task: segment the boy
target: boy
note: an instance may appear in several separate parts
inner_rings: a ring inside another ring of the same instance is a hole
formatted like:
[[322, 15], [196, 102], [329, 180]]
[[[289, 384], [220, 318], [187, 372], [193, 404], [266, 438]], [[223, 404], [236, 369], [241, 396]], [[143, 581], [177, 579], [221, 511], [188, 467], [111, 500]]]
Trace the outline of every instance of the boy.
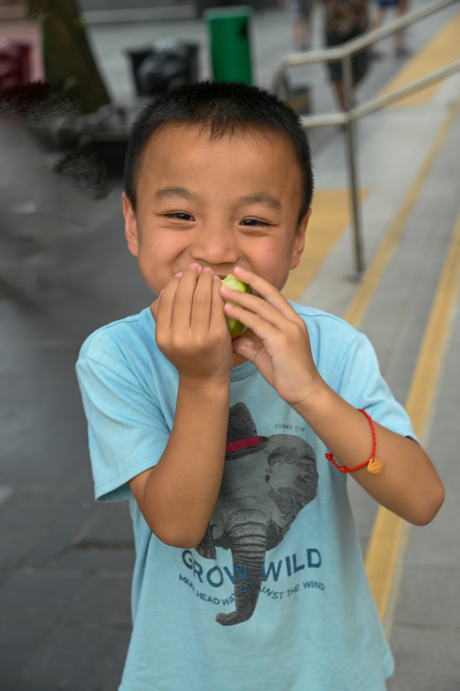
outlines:
[[[128, 249], [137, 257], [143, 279], [159, 297], [139, 314], [97, 330], [83, 345], [77, 367], [89, 428], [89, 437], [97, 499], [105, 501], [129, 499], [137, 547], [132, 599], [134, 626], [120, 691], [254, 691], [269, 689], [276, 691], [381, 691], [394, 666], [367, 582], [347, 496], [345, 476], [335, 465], [348, 470], [375, 499], [408, 520], [421, 525], [432, 520], [443, 500], [443, 487], [429, 459], [416, 442], [409, 420], [382, 380], [373, 350], [366, 338], [340, 319], [320, 311], [287, 302], [279, 292], [303, 251], [313, 185], [308, 143], [295, 113], [272, 95], [247, 85], [200, 83], [169, 92], [145, 108], [134, 127], [126, 162], [123, 202]], [[240, 293], [223, 286], [220, 280], [230, 273], [249, 285], [254, 293]], [[231, 341], [225, 317], [237, 318], [248, 328], [242, 336]], [[375, 447], [383, 472], [376, 461], [365, 465]]]

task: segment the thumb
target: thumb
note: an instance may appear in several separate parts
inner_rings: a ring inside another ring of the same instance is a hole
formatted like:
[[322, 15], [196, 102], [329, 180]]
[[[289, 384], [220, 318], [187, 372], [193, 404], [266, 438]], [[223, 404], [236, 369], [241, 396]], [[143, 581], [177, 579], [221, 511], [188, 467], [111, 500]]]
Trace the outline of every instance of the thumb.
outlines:
[[263, 345], [262, 343], [257, 343], [251, 339], [245, 336], [236, 338], [232, 341], [232, 345], [234, 353], [242, 356], [254, 363], [259, 352]]

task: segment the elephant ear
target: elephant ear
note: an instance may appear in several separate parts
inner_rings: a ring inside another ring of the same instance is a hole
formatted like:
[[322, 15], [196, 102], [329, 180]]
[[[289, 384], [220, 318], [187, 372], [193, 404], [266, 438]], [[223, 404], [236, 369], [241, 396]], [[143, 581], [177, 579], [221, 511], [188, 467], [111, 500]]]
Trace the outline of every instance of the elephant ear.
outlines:
[[280, 435], [272, 437], [272, 443], [268, 456], [269, 476], [270, 488], [268, 494], [273, 501], [284, 518], [283, 530], [284, 534], [301, 509], [309, 503], [316, 497], [318, 480], [318, 474], [316, 466], [316, 456], [312, 447], [302, 439], [296, 436]]
[[196, 550], [203, 558], [210, 559], [216, 559], [216, 550], [212, 536], [211, 532], [211, 528], [208, 524], [208, 527], [200, 543], [196, 546]]

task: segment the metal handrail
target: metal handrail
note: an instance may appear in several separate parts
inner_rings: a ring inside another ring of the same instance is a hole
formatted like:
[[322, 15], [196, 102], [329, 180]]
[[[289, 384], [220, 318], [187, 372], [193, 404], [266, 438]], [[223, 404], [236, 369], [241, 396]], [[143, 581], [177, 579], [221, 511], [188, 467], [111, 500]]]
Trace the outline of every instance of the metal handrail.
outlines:
[[315, 116], [302, 116], [300, 119], [303, 127], [308, 128], [344, 124], [348, 123], [351, 120], [356, 120], [366, 115], [376, 111], [435, 82], [450, 76], [460, 70], [460, 58], [432, 71], [422, 77], [418, 78], [403, 86], [371, 99], [360, 105], [353, 108], [348, 112], [346, 111], [328, 114], [322, 114]]
[[403, 86], [368, 101], [352, 109], [349, 115], [351, 119], [357, 119], [371, 113], [384, 107], [433, 83], [449, 76], [460, 70], [460, 58], [448, 63], [444, 66], [428, 73], [422, 77], [418, 78]]
[[421, 89], [460, 70], [460, 59], [451, 62], [403, 86], [369, 100], [358, 106], [354, 106], [353, 97], [353, 84], [351, 58], [354, 53], [387, 36], [459, 0], [437, 0], [388, 23], [384, 26], [368, 32], [337, 47], [303, 53], [286, 55], [276, 66], [275, 90], [280, 98], [287, 99], [287, 86], [284, 73], [288, 67], [321, 62], [342, 61], [345, 111], [338, 113], [326, 113], [315, 116], [305, 116], [301, 118], [302, 127], [307, 128], [341, 124], [345, 126], [350, 192], [352, 207], [356, 268], [353, 276], [359, 280], [364, 271], [363, 247], [358, 196], [358, 175], [356, 153], [356, 140], [355, 123], [359, 118], [376, 111], [397, 100]]

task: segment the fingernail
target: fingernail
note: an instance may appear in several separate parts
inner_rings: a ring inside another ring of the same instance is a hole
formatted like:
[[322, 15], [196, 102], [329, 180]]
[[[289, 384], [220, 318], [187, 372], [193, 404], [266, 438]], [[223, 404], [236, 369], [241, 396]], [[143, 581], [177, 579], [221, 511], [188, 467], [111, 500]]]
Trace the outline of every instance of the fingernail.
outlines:
[[200, 270], [201, 268], [198, 264], [194, 263], [191, 263], [188, 268]]
[[203, 273], [210, 273], [212, 274], [213, 272], [211, 268], [209, 267], [204, 267], [202, 270]]
[[213, 277], [213, 280], [216, 281], [216, 280], [221, 281], [220, 277], [219, 276], [215, 274]]
[[183, 272], [180, 272], [174, 275], [176, 276], [173, 277], [177, 277], [180, 278], [183, 274]]

